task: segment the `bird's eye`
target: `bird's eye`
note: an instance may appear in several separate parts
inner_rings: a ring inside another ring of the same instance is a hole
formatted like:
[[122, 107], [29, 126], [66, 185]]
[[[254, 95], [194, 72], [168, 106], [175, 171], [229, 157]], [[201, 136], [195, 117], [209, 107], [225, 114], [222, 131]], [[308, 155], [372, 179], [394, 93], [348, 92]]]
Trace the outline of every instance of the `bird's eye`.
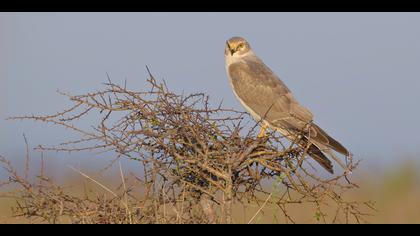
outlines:
[[237, 48], [238, 49], [240, 50], [244, 48], [244, 44], [242, 43], [238, 45]]

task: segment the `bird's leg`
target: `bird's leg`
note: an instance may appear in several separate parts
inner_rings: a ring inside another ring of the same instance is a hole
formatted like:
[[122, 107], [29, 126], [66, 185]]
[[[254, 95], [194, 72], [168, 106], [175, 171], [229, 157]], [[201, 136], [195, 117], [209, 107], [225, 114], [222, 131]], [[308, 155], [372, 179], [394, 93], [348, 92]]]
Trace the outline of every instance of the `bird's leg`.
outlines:
[[265, 124], [264, 123], [261, 127], [260, 131], [257, 137], [259, 138], [263, 138], [265, 135], [265, 130], [266, 130], [268, 126]]

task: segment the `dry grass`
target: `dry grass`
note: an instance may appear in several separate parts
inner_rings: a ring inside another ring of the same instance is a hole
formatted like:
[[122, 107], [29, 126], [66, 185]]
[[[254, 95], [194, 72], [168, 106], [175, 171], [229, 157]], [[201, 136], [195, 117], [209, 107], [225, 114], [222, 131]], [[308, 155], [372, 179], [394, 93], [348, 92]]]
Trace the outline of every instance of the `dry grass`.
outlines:
[[[417, 203], [420, 198], [419, 176], [407, 175], [407, 173], [417, 173], [418, 169], [407, 168], [408, 164], [403, 164], [389, 169], [385, 169], [372, 174], [356, 172], [357, 182], [362, 186], [347, 193], [349, 199], [357, 200], [370, 199], [375, 202], [376, 211], [368, 219], [368, 223], [420, 223], [420, 204]], [[59, 183], [69, 192], [77, 196], [83, 196], [86, 192], [91, 196], [101, 193], [106, 194], [106, 191], [81, 176], [75, 172], [61, 177], [66, 180]], [[15, 200], [10, 198], [0, 198], [0, 223], [28, 223], [31, 221], [24, 217], [13, 217], [12, 207], [15, 208], [16, 204]], [[259, 215], [254, 219], [253, 224], [268, 223], [288, 223], [277, 206], [274, 204], [267, 204]], [[308, 212], [304, 205], [289, 205], [287, 209], [289, 213], [296, 223], [320, 223], [313, 212]], [[259, 205], [251, 203], [245, 206], [237, 204], [233, 207], [233, 222], [246, 224], [259, 208]], [[117, 191], [123, 191], [119, 188], [121, 180], [118, 174], [110, 174], [105, 177], [96, 171], [91, 169], [84, 172], [96, 179], [100, 179], [102, 184]], [[44, 221], [38, 220], [32, 220], [32, 223], [41, 223]]]
[[[75, 104], [70, 108], [52, 115], [14, 117], [13, 120], [31, 120], [60, 126], [78, 134], [81, 138], [50, 147], [38, 145], [37, 150], [70, 152], [81, 151], [98, 151], [115, 153], [115, 159], [109, 166], [117, 164], [121, 158], [126, 158], [143, 170], [126, 176], [120, 167], [120, 186], [112, 188], [81, 170], [71, 167], [76, 173], [97, 186], [96, 191], [83, 191], [79, 195], [46, 177], [43, 167], [35, 180], [28, 178], [28, 164], [21, 176], [4, 156], [1, 160], [10, 177], [6, 184], [16, 186], [15, 191], [8, 193], [16, 202], [13, 215], [38, 222], [65, 223], [257, 223], [263, 215], [274, 207], [279, 222], [297, 222], [288, 209], [295, 206], [302, 206], [309, 217], [321, 222], [342, 223], [365, 222], [365, 217], [372, 207], [369, 202], [348, 200], [345, 193], [357, 187], [344, 173], [355, 169], [357, 163], [347, 160], [346, 170], [340, 175], [324, 178], [306, 157], [306, 147], [289, 141], [278, 135], [270, 132], [266, 138], [255, 138], [258, 125], [248, 126], [242, 122], [250, 118], [246, 114], [219, 106], [211, 108], [208, 96], [200, 93], [184, 96], [170, 92], [164, 83], [158, 83], [149, 72], [149, 91], [133, 91], [109, 81], [103, 90], [77, 96], [61, 93]], [[77, 127], [77, 121], [91, 114], [101, 114], [90, 130]], [[253, 208], [242, 221], [235, 220], [239, 210], [245, 212]]]

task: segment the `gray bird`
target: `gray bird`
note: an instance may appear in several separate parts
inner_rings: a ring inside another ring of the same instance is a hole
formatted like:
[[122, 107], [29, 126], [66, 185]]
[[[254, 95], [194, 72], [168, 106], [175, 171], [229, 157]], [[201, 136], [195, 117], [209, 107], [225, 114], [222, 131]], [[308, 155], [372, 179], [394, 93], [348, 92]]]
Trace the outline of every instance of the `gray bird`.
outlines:
[[351, 155], [347, 149], [329, 135], [313, 122], [313, 114], [306, 108], [299, 104], [285, 84], [264, 64], [262, 60], [255, 55], [248, 42], [244, 39], [240, 37], [233, 37], [226, 42], [225, 52], [226, 68], [230, 83], [236, 96], [240, 102], [256, 121], [261, 121], [262, 126], [258, 137], [264, 136], [266, 127], [268, 127], [279, 132], [289, 140], [307, 148], [307, 154], [310, 156], [329, 172], [333, 174], [333, 166], [330, 160], [326, 157], [324, 153], [329, 154], [333, 159], [337, 160], [331, 149], [346, 156]]

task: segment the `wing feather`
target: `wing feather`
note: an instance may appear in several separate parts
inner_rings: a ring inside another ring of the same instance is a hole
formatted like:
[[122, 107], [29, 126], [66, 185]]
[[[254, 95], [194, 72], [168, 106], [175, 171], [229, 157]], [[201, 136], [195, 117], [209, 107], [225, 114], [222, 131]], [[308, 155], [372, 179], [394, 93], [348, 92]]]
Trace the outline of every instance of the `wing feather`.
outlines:
[[323, 130], [320, 127], [313, 123], [311, 126], [309, 137], [310, 140], [313, 140], [326, 146], [344, 155], [349, 156], [350, 154], [348, 150], [336, 140], [330, 136]]
[[306, 124], [312, 121], [313, 117], [312, 113], [306, 108], [299, 104], [285, 84], [260, 60], [245, 60], [231, 64], [228, 68], [229, 75], [234, 90], [238, 97], [254, 112], [265, 120], [274, 127], [279, 127], [290, 130], [302, 130]]
[[311, 124], [310, 128], [305, 137], [312, 144], [307, 153], [329, 172], [333, 174], [332, 164], [330, 160], [324, 155], [319, 146], [324, 146], [331, 149], [348, 156], [350, 152], [337, 141], [330, 136], [313, 122], [313, 114], [306, 108], [299, 104], [285, 84], [257, 57], [253, 57], [250, 59], [246, 59], [233, 63], [228, 66], [228, 74], [235, 93], [244, 105], [254, 113], [272, 126], [284, 132], [289, 132], [283, 135], [296, 135], [296, 132], [302, 132], [310, 122]]

